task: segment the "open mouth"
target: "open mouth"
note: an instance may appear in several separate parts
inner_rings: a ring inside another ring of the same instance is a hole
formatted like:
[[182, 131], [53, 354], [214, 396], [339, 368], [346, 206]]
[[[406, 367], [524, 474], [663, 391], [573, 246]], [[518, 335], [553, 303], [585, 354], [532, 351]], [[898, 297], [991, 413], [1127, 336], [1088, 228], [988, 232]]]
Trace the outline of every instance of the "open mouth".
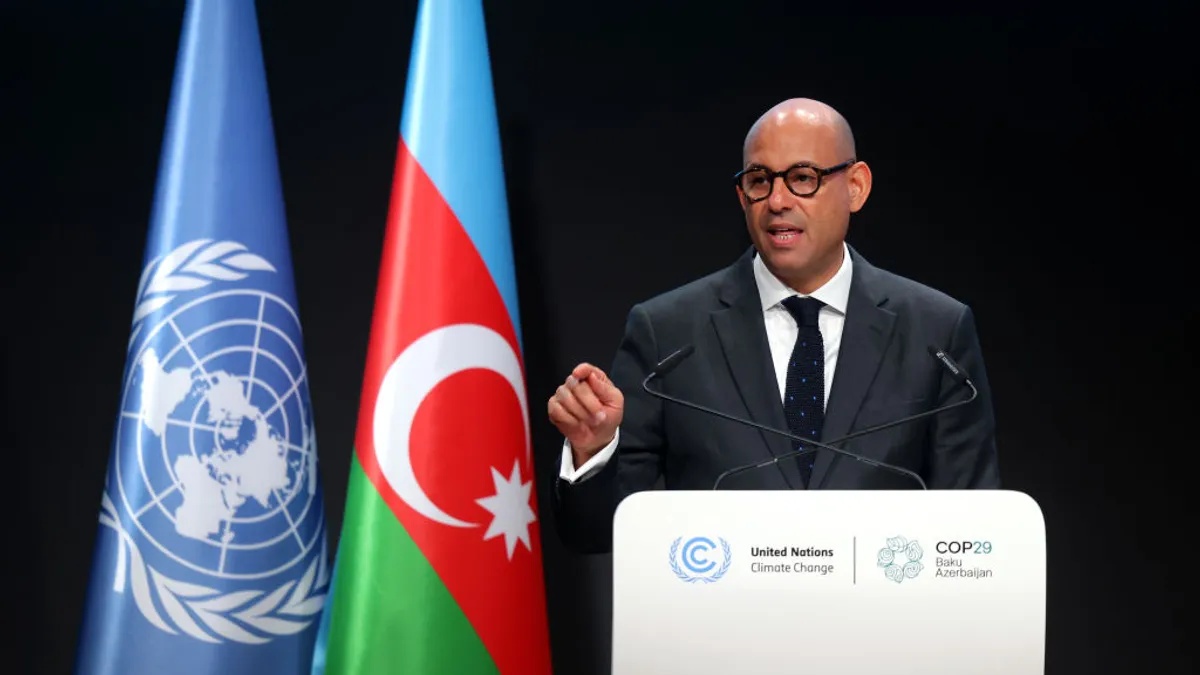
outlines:
[[767, 230], [770, 237], [776, 244], [785, 244], [793, 242], [803, 233], [803, 229], [787, 226], [770, 226]]

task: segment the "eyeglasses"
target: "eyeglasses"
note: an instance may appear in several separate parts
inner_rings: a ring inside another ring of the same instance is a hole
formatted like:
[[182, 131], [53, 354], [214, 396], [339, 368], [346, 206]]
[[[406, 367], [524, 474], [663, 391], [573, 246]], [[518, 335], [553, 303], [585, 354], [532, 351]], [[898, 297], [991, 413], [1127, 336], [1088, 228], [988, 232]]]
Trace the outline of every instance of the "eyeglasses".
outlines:
[[855, 158], [826, 169], [803, 163], [797, 164], [779, 172], [761, 167], [752, 167], [738, 172], [734, 177], [736, 183], [752, 203], [768, 198], [772, 192], [776, 177], [782, 177], [789, 191], [798, 197], [808, 197], [813, 195], [820, 189], [823, 178], [846, 169], [858, 162]]

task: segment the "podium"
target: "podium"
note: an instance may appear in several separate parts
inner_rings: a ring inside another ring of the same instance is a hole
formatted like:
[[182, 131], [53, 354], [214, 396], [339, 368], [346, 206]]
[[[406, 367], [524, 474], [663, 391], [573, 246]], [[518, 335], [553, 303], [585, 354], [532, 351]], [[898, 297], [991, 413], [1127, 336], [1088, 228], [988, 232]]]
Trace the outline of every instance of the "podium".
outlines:
[[1046, 549], [1044, 516], [1035, 501], [1023, 493], [1003, 490], [944, 491], [646, 491], [623, 499], [614, 518], [612, 675], [683, 673], [690, 675], [792, 674], [845, 675], [1043, 675], [1045, 646]]

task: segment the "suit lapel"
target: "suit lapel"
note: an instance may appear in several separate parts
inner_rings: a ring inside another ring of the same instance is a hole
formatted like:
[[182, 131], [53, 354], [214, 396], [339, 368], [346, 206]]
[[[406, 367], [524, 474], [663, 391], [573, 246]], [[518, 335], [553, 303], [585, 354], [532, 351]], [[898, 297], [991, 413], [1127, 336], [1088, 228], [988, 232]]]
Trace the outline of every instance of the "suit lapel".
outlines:
[[[712, 314], [712, 321], [727, 363], [739, 394], [749, 412], [751, 419], [766, 426], [786, 430], [787, 426], [766, 334], [762, 309], [751, 266], [753, 253], [753, 248], [730, 269], [730, 274], [721, 290], [721, 300], [727, 307]], [[759, 431], [768, 451], [773, 457], [791, 451], [791, 442], [781, 435]], [[803, 481], [795, 462], [781, 462], [776, 464], [790, 488], [803, 488]]]
[[[853, 275], [838, 358], [821, 437], [824, 442], [839, 438], [849, 433], [855, 418], [874, 379], [893, 334], [895, 313], [881, 307], [887, 298], [874, 282], [873, 268], [852, 250], [853, 262]], [[818, 452], [813, 470], [812, 481], [815, 486], [820, 487], [836, 457], [832, 452]]]

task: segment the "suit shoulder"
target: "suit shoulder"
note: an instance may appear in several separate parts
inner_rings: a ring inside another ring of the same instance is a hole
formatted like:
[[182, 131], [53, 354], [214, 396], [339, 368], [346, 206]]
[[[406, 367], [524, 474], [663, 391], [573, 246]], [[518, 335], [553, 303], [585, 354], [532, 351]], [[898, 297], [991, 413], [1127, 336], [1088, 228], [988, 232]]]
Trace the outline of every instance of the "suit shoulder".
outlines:
[[633, 309], [642, 311], [654, 318], [662, 318], [674, 316], [681, 313], [690, 314], [700, 308], [715, 305], [721, 288], [730, 270], [727, 268], [716, 271], [672, 289], [655, 295], [636, 304]]
[[901, 275], [874, 267], [873, 271], [881, 288], [886, 289], [890, 302], [911, 308], [925, 315], [955, 320], [969, 309], [966, 303], [936, 288]]

